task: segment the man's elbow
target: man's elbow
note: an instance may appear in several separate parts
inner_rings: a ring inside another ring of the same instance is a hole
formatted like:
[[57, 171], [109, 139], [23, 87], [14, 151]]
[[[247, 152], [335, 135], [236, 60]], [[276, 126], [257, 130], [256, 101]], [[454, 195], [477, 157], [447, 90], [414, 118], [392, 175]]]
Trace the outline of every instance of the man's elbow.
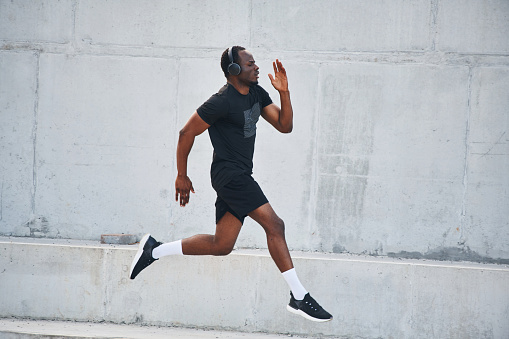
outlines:
[[280, 132], [283, 133], [287, 134], [292, 132], [293, 128], [293, 125], [288, 125], [290, 126], [285, 126], [280, 129]]
[[186, 135], [186, 132], [185, 128], [182, 128], [179, 132], [179, 140], [183, 139]]
[[179, 132], [179, 140], [183, 140], [190, 139], [194, 138], [194, 136], [188, 128], [184, 127]]

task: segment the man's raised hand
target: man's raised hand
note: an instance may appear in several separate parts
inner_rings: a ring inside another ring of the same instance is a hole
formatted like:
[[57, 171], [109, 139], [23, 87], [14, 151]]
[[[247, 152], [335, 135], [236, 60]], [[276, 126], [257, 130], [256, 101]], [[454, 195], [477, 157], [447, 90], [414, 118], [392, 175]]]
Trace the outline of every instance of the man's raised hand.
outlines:
[[270, 74], [268, 74], [270, 80], [274, 88], [280, 92], [283, 91], [283, 92], [288, 91], [288, 82], [287, 78], [286, 71], [281, 62], [277, 59], [276, 60], [273, 64], [274, 72], [274, 77]]

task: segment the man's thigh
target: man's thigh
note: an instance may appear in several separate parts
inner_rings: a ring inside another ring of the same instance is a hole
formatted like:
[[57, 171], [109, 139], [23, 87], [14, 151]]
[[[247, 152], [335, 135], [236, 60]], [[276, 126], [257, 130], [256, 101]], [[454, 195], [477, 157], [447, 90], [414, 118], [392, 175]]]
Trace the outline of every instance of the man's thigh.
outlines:
[[277, 215], [270, 204], [268, 202], [254, 210], [247, 215], [260, 224], [264, 228], [272, 226], [281, 225], [283, 222]]
[[242, 222], [236, 217], [229, 212], [226, 212], [222, 218], [216, 223], [215, 241], [233, 247], [237, 239], [239, 234], [242, 227]]

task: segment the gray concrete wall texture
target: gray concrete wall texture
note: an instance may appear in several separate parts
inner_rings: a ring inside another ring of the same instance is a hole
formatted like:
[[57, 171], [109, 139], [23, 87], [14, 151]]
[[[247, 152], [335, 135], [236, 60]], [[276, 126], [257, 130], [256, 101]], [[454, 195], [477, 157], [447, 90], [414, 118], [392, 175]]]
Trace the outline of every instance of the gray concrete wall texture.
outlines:
[[376, 339], [384, 338], [441, 339], [505, 339], [509, 337], [509, 293], [509, 267], [505, 265], [406, 259], [327, 253], [294, 252], [293, 258], [301, 278], [334, 317], [333, 321], [322, 323], [307, 321], [286, 311], [288, 288], [266, 250], [238, 250], [225, 257], [179, 257], [158, 261], [133, 281], [128, 279], [129, 266], [136, 250], [135, 246], [115, 246], [68, 239], [10, 239], [0, 237], [0, 290], [4, 292], [0, 304], [0, 317], [70, 320], [92, 322], [134, 323], [149, 325], [225, 329], [246, 332], [262, 332], [303, 335], [307, 338]]
[[[252, 51], [263, 74], [260, 83], [277, 103], [279, 98], [265, 75], [272, 71], [271, 61], [279, 57], [287, 69], [295, 114], [293, 134], [281, 135], [261, 120], [258, 126], [254, 174], [274, 207], [286, 223], [289, 247], [296, 250], [503, 263], [509, 263], [509, 2], [505, 0], [320, 1], [289, 0], [277, 1], [191, 0], [111, 1], [69, 0], [0, 1], [0, 235], [11, 236], [99, 240], [102, 233], [152, 233], [163, 242], [214, 230], [214, 193], [208, 180], [212, 150], [206, 133], [198, 138], [190, 157], [189, 174], [196, 190], [188, 207], [180, 208], [174, 201], [173, 182], [176, 174], [175, 149], [178, 132], [193, 111], [226, 82], [218, 65], [222, 50], [236, 43]], [[237, 242], [242, 248], [266, 248], [263, 229], [248, 220]]]

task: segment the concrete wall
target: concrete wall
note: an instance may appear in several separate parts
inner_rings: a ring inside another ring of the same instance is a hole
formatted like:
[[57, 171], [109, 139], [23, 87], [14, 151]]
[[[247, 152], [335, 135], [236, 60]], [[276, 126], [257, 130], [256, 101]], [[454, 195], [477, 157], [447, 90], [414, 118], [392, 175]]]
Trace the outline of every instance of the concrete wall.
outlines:
[[0, 305], [0, 316], [84, 321], [145, 324], [223, 329], [248, 332], [266, 332], [304, 335], [310, 338], [332, 337], [346, 339], [401, 338], [504, 339], [509, 337], [509, 295], [506, 290], [509, 283], [509, 266], [503, 265], [406, 260], [341, 254], [293, 253], [302, 280], [307, 282], [313, 294], [335, 318], [332, 322], [318, 323], [307, 321], [286, 311], [285, 307], [289, 299], [288, 289], [266, 250], [239, 250], [227, 257], [166, 257], [149, 267], [133, 281], [128, 279], [129, 266], [136, 250], [135, 246], [115, 246], [84, 243], [76, 240], [22, 239], [0, 238], [0, 290], [4, 291]]
[[[163, 242], [214, 230], [214, 193], [210, 186], [208, 173], [212, 152], [206, 133], [198, 138], [190, 158], [190, 175], [196, 190], [188, 207], [182, 209], [174, 202], [175, 146], [178, 132], [192, 112], [225, 82], [218, 63], [222, 51], [231, 44], [245, 45], [255, 56], [262, 73], [261, 83], [277, 103], [279, 98], [264, 74], [272, 72], [271, 61], [280, 57], [288, 71], [295, 115], [295, 129], [291, 135], [281, 135], [263, 122], [259, 123], [254, 175], [279, 215], [286, 221], [289, 245], [294, 250], [358, 253], [401, 257], [500, 262], [509, 262], [509, 18], [508, 0], [321, 1], [246, 1], [174, 1], [0, 0], [0, 235], [97, 240], [104, 233], [152, 233]], [[263, 230], [249, 220], [240, 235], [238, 247], [266, 248]]]

